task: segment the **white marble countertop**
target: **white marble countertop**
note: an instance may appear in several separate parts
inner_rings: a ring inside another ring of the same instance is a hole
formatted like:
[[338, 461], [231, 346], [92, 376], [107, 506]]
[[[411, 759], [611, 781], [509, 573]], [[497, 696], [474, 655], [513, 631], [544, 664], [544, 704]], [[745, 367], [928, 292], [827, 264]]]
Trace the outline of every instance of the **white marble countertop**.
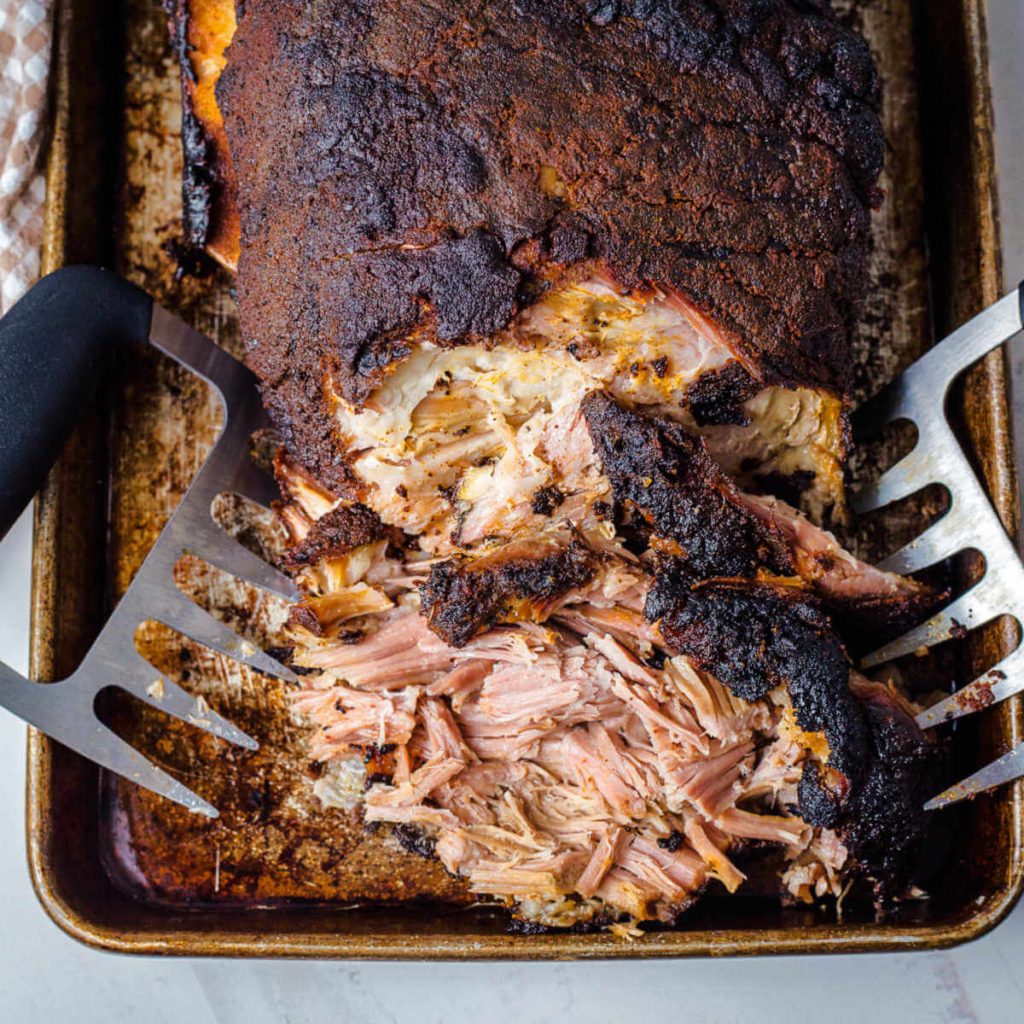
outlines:
[[[12, 1024], [57, 1020], [78, 1024], [144, 1021], [148, 1024], [243, 1024], [406, 1021], [421, 1024], [508, 1020], [528, 1024], [657, 1019], [762, 1024], [826, 1019], [830, 1024], [964, 1022], [992, 1024], [1024, 1020], [1024, 903], [991, 934], [970, 945], [942, 953], [659, 963], [404, 965], [393, 964], [228, 962], [120, 957], [96, 953], [67, 938], [44, 914], [31, 891], [24, 855], [24, 727], [0, 711], [0, 1020]], [[1020, 0], [988, 0], [1007, 281], [1024, 278], [1024, 5]], [[0, 659], [23, 671], [26, 658], [29, 526], [25, 517], [0, 546]], [[1017, 424], [1024, 428], [1024, 348], [1014, 360]]]

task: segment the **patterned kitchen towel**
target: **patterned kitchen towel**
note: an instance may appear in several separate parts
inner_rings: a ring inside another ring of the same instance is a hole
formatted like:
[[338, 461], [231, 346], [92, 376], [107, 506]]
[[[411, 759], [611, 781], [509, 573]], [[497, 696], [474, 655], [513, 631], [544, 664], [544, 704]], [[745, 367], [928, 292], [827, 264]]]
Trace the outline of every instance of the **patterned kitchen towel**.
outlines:
[[45, 191], [42, 156], [47, 120], [47, 84], [51, 47], [51, 0], [0, 0], [0, 313], [10, 307], [39, 274]]

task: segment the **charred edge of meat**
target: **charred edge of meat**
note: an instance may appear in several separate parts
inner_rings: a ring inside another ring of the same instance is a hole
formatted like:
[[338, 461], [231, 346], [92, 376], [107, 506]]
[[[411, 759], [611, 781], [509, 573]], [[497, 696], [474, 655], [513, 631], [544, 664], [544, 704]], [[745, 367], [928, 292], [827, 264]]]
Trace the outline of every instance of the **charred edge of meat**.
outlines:
[[804, 763], [798, 786], [798, 809], [800, 817], [808, 824], [817, 827], [833, 829], [842, 824], [845, 809], [840, 795], [827, 787], [818, 763], [808, 757]]
[[783, 575], [794, 571], [789, 547], [782, 534], [741, 505], [735, 487], [708, 452], [704, 439], [673, 423], [656, 420], [624, 408], [608, 393], [594, 390], [586, 395], [581, 405], [590, 436], [617, 502], [637, 509], [656, 535], [676, 542], [680, 548], [679, 555], [691, 572], [700, 576], [750, 576], [761, 566]]
[[316, 563], [325, 558], [338, 557], [359, 547], [388, 537], [390, 532], [374, 511], [359, 503], [336, 508], [315, 521], [304, 539], [284, 553], [283, 566], [291, 571]]
[[531, 509], [535, 514], [549, 516], [564, 502], [565, 496], [557, 485], [549, 485], [540, 488], [534, 493], [531, 503]]
[[587, 934], [603, 932], [617, 919], [617, 915], [611, 914], [598, 914], [590, 920], [579, 921], [567, 926], [551, 925], [518, 916], [514, 912], [507, 922], [506, 929], [507, 933], [512, 935], [529, 936], [548, 934]]
[[881, 904], [903, 894], [910, 883], [924, 837], [927, 818], [923, 803], [940, 788], [941, 760], [939, 747], [928, 739], [907, 712], [880, 683], [862, 683], [854, 685], [867, 719], [869, 738], [869, 758], [864, 778], [848, 802], [840, 835], [851, 854], [857, 873], [873, 880], [877, 902]]
[[540, 922], [512, 915], [507, 921], [506, 930], [508, 934], [528, 937], [550, 933], [560, 930]]
[[567, 542], [534, 539], [513, 542], [481, 557], [456, 556], [433, 565], [428, 578], [420, 587], [421, 609], [432, 631], [451, 646], [461, 647], [477, 634], [515, 610], [517, 602], [544, 603], [590, 581], [598, 569], [599, 557], [576, 539]]
[[[266, 653], [277, 661], [289, 667], [294, 674], [299, 676], [315, 674], [318, 670], [294, 664], [293, 659], [295, 646], [269, 646], [264, 649]], [[179, 652], [179, 657], [189, 653], [185, 651]]]
[[200, 248], [188, 238], [187, 224], [185, 224], [186, 232], [184, 238], [170, 238], [162, 245], [162, 249], [174, 266], [174, 280], [177, 284], [186, 278], [204, 279], [209, 277], [216, 270], [216, 263], [205, 249]]
[[787, 686], [799, 727], [807, 733], [824, 733], [830, 749], [829, 766], [844, 774], [852, 787], [857, 785], [863, 772], [868, 739], [864, 715], [849, 686], [850, 665], [844, 648], [827, 617], [802, 588], [751, 580], [721, 579], [692, 583], [662, 568], [648, 594], [645, 613], [649, 621], [658, 621], [664, 643], [671, 652], [688, 656], [697, 666], [713, 674], [739, 698], [753, 703], [781, 684]]
[[[859, 655], [878, 648], [884, 643], [925, 620], [949, 601], [950, 589], [934, 587], [926, 583], [922, 583], [914, 589], [901, 594], [858, 595], [845, 600], [832, 594], [827, 597], [833, 620], [856, 660]], [[906, 577], [914, 582], [919, 582], [913, 577]]]
[[735, 359], [719, 369], [704, 373], [686, 388], [685, 400], [697, 426], [714, 425], [735, 425], [744, 426], [749, 423], [749, 418], [742, 408], [744, 402], [755, 395], [763, 386]]
[[[330, 404], [324, 392], [322, 374], [310, 375], [290, 366], [274, 384], [261, 386], [262, 401], [287, 453], [299, 465], [307, 468], [316, 480], [338, 497], [349, 500], [359, 500], [362, 496], [363, 484], [353, 471], [340, 438], [337, 418], [330, 411]], [[258, 343], [251, 338], [245, 343], [248, 350], [253, 350]]]
[[364, 763], [368, 766], [375, 762], [386, 763], [382, 760], [393, 754], [396, 749], [396, 743], [384, 743], [382, 744], [372, 744], [364, 749], [363, 754]]
[[668, 836], [657, 839], [657, 845], [669, 852], [674, 853], [684, 845], [686, 841], [685, 835], [681, 832], [677, 830], [673, 830]]
[[393, 824], [391, 830], [392, 834], [402, 847], [408, 852], [429, 860], [436, 859], [436, 839], [425, 834], [419, 827], [412, 824], [405, 823]]
[[786, 684], [801, 730], [824, 733], [830, 748], [828, 767], [843, 773], [849, 785], [841, 795], [828, 785], [821, 767], [811, 758], [805, 759], [798, 795], [800, 816], [812, 826], [836, 829], [850, 852], [857, 873], [873, 880], [880, 904], [905, 891], [925, 832], [924, 802], [938, 787], [939, 758], [935, 749], [907, 712], [883, 686], [865, 681], [851, 683], [849, 662], [829, 620], [799, 588], [763, 582], [719, 580], [691, 584], [672, 573], [661, 572], [647, 595], [646, 618], [657, 621], [667, 649], [685, 655], [726, 684], [734, 694], [746, 700], [758, 700], [779, 684]]
[[192, 95], [196, 80], [191, 64], [188, 37], [190, 6], [189, 0], [161, 0], [168, 18], [172, 47], [180, 68], [182, 107], [182, 126], [181, 131], [183, 154], [182, 201], [183, 225], [187, 244], [201, 249], [206, 243], [209, 235], [213, 213], [222, 185], [216, 166], [214, 143], [196, 112]]

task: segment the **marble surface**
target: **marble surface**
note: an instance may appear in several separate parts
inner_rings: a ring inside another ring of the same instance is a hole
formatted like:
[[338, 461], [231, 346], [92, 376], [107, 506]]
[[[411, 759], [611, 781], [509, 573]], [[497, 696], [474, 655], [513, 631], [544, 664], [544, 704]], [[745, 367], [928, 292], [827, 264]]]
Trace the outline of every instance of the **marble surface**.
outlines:
[[[942, 953], [664, 963], [405, 965], [387, 964], [230, 962], [128, 958], [92, 952], [66, 937], [45, 917], [31, 890], [23, 853], [24, 728], [0, 711], [0, 1020], [14, 1024], [60, 1019], [73, 1024], [124, 1022], [211, 1024], [319, 1024], [324, 1021], [407, 1022], [515, 1021], [519, 1024], [564, 1024], [664, 1018], [688, 1021], [770, 1024], [827, 1019], [830, 1024], [964, 1022], [992, 1024], [1024, 1020], [1024, 904], [990, 935], [968, 946]], [[1007, 281], [1024, 278], [1024, 4], [1021, 0], [989, 0], [993, 74]], [[23, 670], [26, 657], [29, 525], [25, 517], [0, 546], [0, 659]], [[1013, 350], [1018, 436], [1024, 437], [1024, 344]]]

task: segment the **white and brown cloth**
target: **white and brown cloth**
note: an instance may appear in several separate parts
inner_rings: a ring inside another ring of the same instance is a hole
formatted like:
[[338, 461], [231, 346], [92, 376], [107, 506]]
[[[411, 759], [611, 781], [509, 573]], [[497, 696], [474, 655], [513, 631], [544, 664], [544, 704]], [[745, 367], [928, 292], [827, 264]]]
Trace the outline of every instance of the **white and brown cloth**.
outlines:
[[0, 312], [7, 310], [39, 275], [45, 192], [43, 153], [47, 131], [47, 86], [51, 49], [51, 0], [0, 0]]

